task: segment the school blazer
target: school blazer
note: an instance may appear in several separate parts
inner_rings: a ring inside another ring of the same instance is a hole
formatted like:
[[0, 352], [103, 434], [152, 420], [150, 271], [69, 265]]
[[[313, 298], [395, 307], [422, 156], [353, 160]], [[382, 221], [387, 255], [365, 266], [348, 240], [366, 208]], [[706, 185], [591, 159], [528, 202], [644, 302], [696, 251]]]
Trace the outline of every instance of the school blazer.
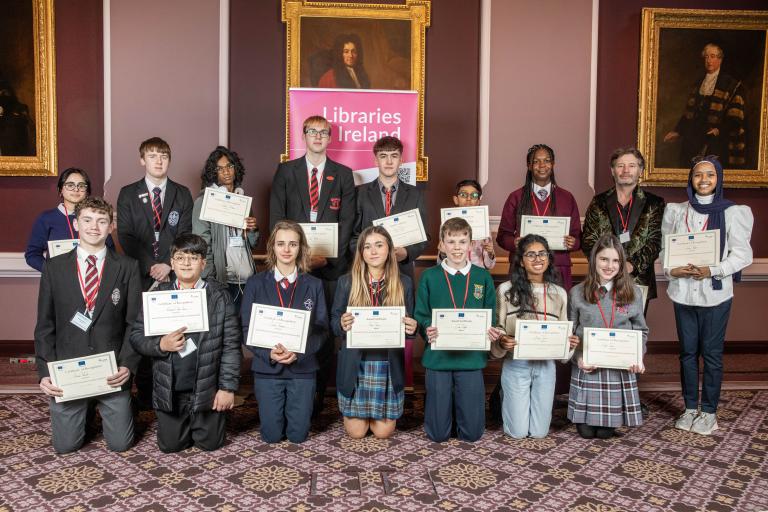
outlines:
[[[347, 271], [350, 264], [349, 244], [355, 220], [355, 187], [351, 169], [327, 158], [323, 174], [319, 199], [317, 223], [338, 223], [338, 258], [329, 258], [326, 267], [313, 270], [312, 274], [324, 280], [335, 280]], [[279, 164], [273, 179], [270, 196], [270, 233], [276, 223], [282, 220], [291, 220], [301, 223], [310, 223], [310, 206], [308, 177], [305, 157]]]
[[77, 311], [84, 312], [85, 306], [78, 275], [76, 250], [50, 259], [43, 268], [39, 289], [37, 322], [34, 337], [39, 379], [49, 376], [47, 363], [54, 361], [113, 351], [118, 365], [126, 367], [135, 375], [139, 358], [129, 342], [130, 327], [141, 308], [141, 283], [137, 260], [118, 254], [109, 248], [106, 254], [91, 325], [86, 333], [70, 322]]
[[192, 232], [192, 220], [193, 200], [187, 188], [169, 179], [166, 186], [159, 242], [159, 256], [155, 261], [152, 245], [154, 241], [153, 212], [151, 204], [151, 192], [147, 188], [144, 176], [139, 181], [125, 186], [121, 189], [117, 202], [117, 218], [118, 238], [125, 254], [138, 260], [142, 280], [145, 289], [152, 285], [152, 278], [148, 276], [150, 268], [157, 263], [170, 264], [170, 248], [175, 238], [179, 235]]
[[[386, 216], [377, 179], [357, 187], [357, 209], [355, 226], [350, 244], [351, 251], [354, 253], [360, 233], [367, 227], [372, 225], [373, 221]], [[418, 208], [425, 230], [429, 230], [425, 201], [421, 192], [417, 187], [399, 181], [395, 201], [390, 213], [392, 215]], [[414, 261], [426, 250], [427, 242], [423, 242], [406, 247], [407, 258], [399, 263], [400, 272], [414, 280]], [[428, 241], [431, 236], [427, 235]]]

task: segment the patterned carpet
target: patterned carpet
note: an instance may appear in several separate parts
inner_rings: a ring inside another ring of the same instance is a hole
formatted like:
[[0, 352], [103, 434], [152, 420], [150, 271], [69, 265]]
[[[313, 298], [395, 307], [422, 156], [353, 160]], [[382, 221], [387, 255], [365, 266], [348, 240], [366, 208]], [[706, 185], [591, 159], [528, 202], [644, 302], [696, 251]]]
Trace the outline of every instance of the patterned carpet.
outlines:
[[[491, 425], [480, 442], [472, 444], [455, 441], [439, 444], [429, 442], [421, 429], [423, 403], [419, 396], [406, 405], [406, 417], [394, 438], [387, 440], [345, 438], [337, 414], [325, 414], [307, 442], [299, 446], [286, 443], [270, 446], [261, 442], [256, 429], [256, 408], [250, 400], [233, 412], [227, 446], [211, 454], [192, 449], [177, 455], [162, 455], [155, 446], [153, 413], [141, 413], [139, 428], [143, 431], [136, 447], [124, 454], [107, 453], [100, 435], [78, 453], [57, 457], [50, 448], [47, 402], [39, 395], [0, 396], [0, 511], [194, 511], [198, 510], [237, 511], [476, 511], [507, 510], [608, 512], [613, 511], [756, 511], [768, 509], [768, 392], [733, 391], [724, 393], [719, 415], [721, 429], [709, 438], [672, 429], [672, 418], [682, 405], [679, 395], [667, 393], [644, 394], [644, 400], [651, 406], [651, 416], [644, 426], [609, 441], [579, 439], [573, 427], [564, 420], [564, 409], [559, 407], [548, 439], [515, 441], [503, 435], [498, 425]], [[334, 410], [330, 399], [325, 409]]]

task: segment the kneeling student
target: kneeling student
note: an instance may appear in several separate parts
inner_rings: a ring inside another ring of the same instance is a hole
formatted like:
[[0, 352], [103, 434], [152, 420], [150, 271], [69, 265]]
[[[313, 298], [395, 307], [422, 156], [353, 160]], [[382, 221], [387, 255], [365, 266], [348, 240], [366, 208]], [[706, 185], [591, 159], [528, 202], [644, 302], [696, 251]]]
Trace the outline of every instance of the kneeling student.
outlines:
[[158, 420], [157, 439], [160, 450], [167, 453], [180, 451], [192, 446], [208, 451], [221, 447], [225, 441], [226, 411], [233, 408], [235, 394], [239, 385], [241, 356], [240, 339], [241, 333], [237, 313], [226, 285], [211, 278], [200, 279], [206, 264], [207, 245], [199, 235], [183, 234], [176, 238], [171, 247], [171, 265], [176, 277], [175, 281], [159, 284], [158, 290], [206, 289], [209, 331], [186, 334], [183, 327], [163, 336], [144, 336], [143, 311], [131, 332], [131, 343], [139, 353], [152, 358], [153, 387], [153, 404]]

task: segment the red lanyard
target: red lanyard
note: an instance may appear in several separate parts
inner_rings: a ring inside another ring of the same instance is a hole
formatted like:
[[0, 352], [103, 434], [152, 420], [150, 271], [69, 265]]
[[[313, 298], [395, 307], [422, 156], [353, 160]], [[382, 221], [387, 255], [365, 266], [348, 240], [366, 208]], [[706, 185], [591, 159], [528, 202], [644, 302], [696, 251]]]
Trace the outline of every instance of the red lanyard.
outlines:
[[[544, 287], [543, 298], [544, 314], [542, 320], [542, 321], [546, 321], [547, 317], [547, 288], [545, 284]], [[535, 311], [537, 321], [539, 319], [538, 312], [539, 311]]]
[[620, 207], [618, 201], [616, 205], [619, 214], [622, 228], [623, 232], [628, 232], [628, 227], [629, 217], [631, 213], [632, 206], [633, 200], [633, 196], [631, 196], [629, 201], [628, 216], [626, 222], [623, 216], [621, 207]]
[[616, 292], [614, 288], [612, 295], [612, 303], [611, 320], [609, 325], [606, 320], [605, 315], [600, 302], [600, 298], [596, 291], [595, 296], [597, 300], [597, 304], [601, 314], [604, 325], [607, 328], [613, 328], [615, 318], [616, 300]]
[[[456, 303], [451, 283], [450, 282], [447, 271], [443, 268], [445, 278], [449, 288], [450, 296], [454, 306], [454, 309], [459, 309]], [[468, 294], [469, 282], [471, 271], [471, 270], [467, 273], [465, 291], [462, 308], [460, 309], [465, 309]]]
[[380, 297], [379, 297], [381, 290], [381, 285], [382, 281], [381, 280], [377, 282], [377, 291], [375, 294], [373, 291], [374, 281], [372, 275], [369, 274], [370, 280], [369, 286], [369, 290], [371, 301], [372, 306], [377, 307], [380, 305]]
[[531, 191], [531, 196], [533, 205], [537, 216], [545, 216], [549, 208], [552, 196], [551, 192], [548, 196], [543, 212], [540, 212], [535, 195]]
[[[689, 207], [687, 210], [686, 208], [685, 222], [687, 230], [690, 233], [692, 231], [688, 223], [688, 213]], [[703, 226], [702, 231], [706, 231], [708, 226], [709, 217], [707, 215], [707, 219], [705, 222]]]
[[75, 262], [77, 263], [78, 275], [79, 282], [81, 287], [81, 291], [86, 304], [86, 311], [93, 311], [100, 284], [101, 271], [103, 271], [104, 260], [102, 261], [101, 268], [99, 272], [97, 268], [96, 288], [97, 292], [91, 297], [86, 296], [85, 285], [79, 263], [79, 259]]
[[63, 203], [62, 203], [65, 213], [65, 218], [66, 218], [70, 233], [71, 237], [71, 239], [75, 239], [73, 228], [70, 221], [68, 211], [65, 204]]
[[[295, 291], [298, 283], [298, 275], [295, 281], [294, 280], [293, 286], [287, 308], [291, 308], [293, 303]], [[278, 282], [276, 280], [275, 284], [278, 297], [281, 307], [285, 308], [286, 307], [280, 290]]]

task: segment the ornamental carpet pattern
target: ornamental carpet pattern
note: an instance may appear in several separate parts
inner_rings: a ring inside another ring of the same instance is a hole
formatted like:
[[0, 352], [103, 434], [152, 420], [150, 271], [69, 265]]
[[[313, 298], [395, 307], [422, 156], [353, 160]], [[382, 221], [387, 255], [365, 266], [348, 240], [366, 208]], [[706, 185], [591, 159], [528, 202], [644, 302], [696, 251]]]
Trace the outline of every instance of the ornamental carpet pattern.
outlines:
[[221, 511], [438, 511], [443, 512], [507, 510], [604, 512], [633, 511], [756, 511], [768, 509], [768, 391], [724, 391], [718, 416], [721, 429], [709, 438], [673, 429], [674, 416], [683, 405], [678, 393], [644, 393], [643, 400], [651, 407], [651, 416], [642, 427], [610, 440], [582, 440], [565, 418], [565, 406], [558, 404], [549, 438], [516, 440], [504, 436], [498, 424], [491, 424], [483, 438], [475, 444], [456, 441], [432, 444], [422, 432], [423, 398], [420, 394], [406, 400], [405, 420], [399, 421], [399, 430], [391, 440], [345, 438], [334, 400], [326, 400], [326, 412], [314, 427], [309, 440], [302, 445], [261, 443], [258, 432], [256, 406], [250, 399], [231, 413], [227, 444], [215, 453], [192, 449], [173, 455], [164, 455], [156, 448], [154, 413], [142, 412], [138, 424], [140, 439], [135, 447], [122, 455], [106, 452], [100, 433], [79, 452], [59, 457], [51, 450], [47, 400], [41, 395], [0, 395], [0, 511]]

